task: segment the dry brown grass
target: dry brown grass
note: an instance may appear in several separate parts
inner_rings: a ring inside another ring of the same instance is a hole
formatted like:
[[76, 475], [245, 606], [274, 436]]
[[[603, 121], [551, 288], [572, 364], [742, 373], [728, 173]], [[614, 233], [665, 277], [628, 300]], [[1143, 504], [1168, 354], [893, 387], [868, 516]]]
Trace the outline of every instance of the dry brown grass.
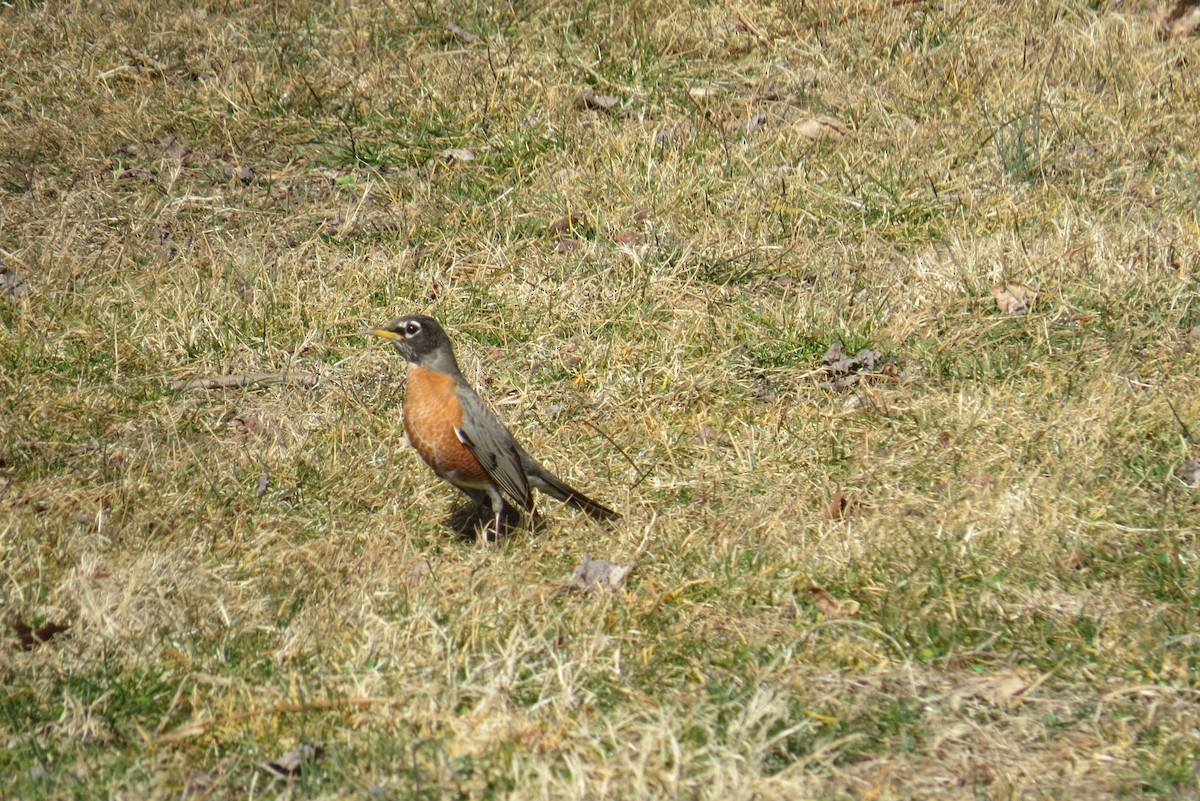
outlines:
[[[7, 621], [72, 623], [47, 644], [0, 646], [0, 766], [15, 797], [897, 798], [1185, 796], [1197, 792], [1197, 490], [1181, 466], [1200, 455], [1200, 149], [1195, 40], [1159, 41], [1141, 4], [535, 4], [499, 7], [349, 2], [248, 5], [17, 4], [0, 12], [0, 610]], [[464, 367], [535, 455], [626, 517], [606, 528], [547, 501], [545, 530], [483, 548], [448, 532], [452, 497], [401, 443], [402, 364], [362, 332], [412, 310], [436, 314], [453, 333]], [[839, 390], [823, 387], [822, 355], [833, 342], [883, 353], [886, 373]], [[627, 562], [645, 541], [626, 589], [611, 596], [564, 591], [582, 555]], [[261, 372], [318, 373], [320, 384], [175, 391], [173, 380]], [[323, 755], [288, 782], [256, 769], [302, 742], [321, 742]], [[1029, 315], [1001, 315], [988, 290], [1006, 280], [1039, 292]], [[572, 98], [584, 88], [620, 99], [612, 111], [579, 109]], [[815, 584], [843, 606], [818, 608]]]

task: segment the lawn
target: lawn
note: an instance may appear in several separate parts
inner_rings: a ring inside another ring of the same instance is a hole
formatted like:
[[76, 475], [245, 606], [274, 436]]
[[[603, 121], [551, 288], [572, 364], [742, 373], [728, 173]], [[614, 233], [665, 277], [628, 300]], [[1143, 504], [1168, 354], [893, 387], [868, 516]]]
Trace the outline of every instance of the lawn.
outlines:
[[[0, 773], [7, 798], [816, 799], [1197, 797], [1200, 743], [1200, 36], [1158, 37], [1148, 2], [556, 2], [37, 3], [0, 6]], [[404, 361], [366, 330], [408, 313], [432, 314], [448, 328], [465, 374], [535, 457], [624, 518], [604, 525], [543, 496], [540, 523], [488, 544], [463, 525], [462, 496], [435, 477], [403, 439]], [[631, 568], [615, 590], [578, 589], [571, 578], [586, 557]]]

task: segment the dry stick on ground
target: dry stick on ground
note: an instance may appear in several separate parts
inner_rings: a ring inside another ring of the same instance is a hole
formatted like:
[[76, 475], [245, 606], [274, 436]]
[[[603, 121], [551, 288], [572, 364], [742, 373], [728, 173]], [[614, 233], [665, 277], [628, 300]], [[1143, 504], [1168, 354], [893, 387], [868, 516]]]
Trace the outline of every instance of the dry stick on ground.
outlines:
[[319, 374], [308, 372], [281, 372], [277, 373], [257, 373], [238, 375], [215, 376], [201, 379], [172, 381], [169, 387], [174, 390], [217, 389], [234, 387], [263, 386], [278, 384], [295, 384], [308, 388], [316, 386], [320, 380]]

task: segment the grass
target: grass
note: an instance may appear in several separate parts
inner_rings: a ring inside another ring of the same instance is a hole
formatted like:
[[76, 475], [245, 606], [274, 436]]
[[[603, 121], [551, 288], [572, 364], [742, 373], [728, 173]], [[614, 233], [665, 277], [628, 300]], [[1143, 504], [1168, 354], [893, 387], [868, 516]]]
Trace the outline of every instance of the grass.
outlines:
[[[0, 15], [0, 614], [5, 624], [71, 623], [71, 629], [25, 651], [11, 628], [0, 646], [0, 773], [18, 798], [951, 798], [1195, 796], [1200, 753], [1197, 496], [1176, 470], [1200, 450], [1200, 237], [1195, 40], [1157, 41], [1142, 7], [1107, 3], [817, 5], [301, 3], [235, 7], [107, 1], [82, 7], [15, 3]], [[625, 516], [603, 527], [547, 500], [544, 529], [483, 547], [451, 532], [454, 498], [402, 443], [403, 364], [364, 330], [416, 310], [445, 322], [466, 371], [534, 455]], [[823, 385], [822, 358], [832, 343], [882, 354], [885, 374], [842, 389]], [[273, 371], [318, 372], [319, 386], [175, 391], [176, 379]], [[609, 596], [564, 590], [582, 556], [636, 563], [626, 588]], [[1004, 316], [988, 292], [999, 281], [1024, 283], [1040, 293], [1029, 315]], [[323, 746], [290, 780], [260, 769], [305, 742]], [[583, 88], [621, 100], [612, 111], [582, 110], [572, 101]], [[846, 134], [812, 139], [803, 126], [814, 115], [836, 119]], [[822, 607], [815, 584], [842, 606]]]

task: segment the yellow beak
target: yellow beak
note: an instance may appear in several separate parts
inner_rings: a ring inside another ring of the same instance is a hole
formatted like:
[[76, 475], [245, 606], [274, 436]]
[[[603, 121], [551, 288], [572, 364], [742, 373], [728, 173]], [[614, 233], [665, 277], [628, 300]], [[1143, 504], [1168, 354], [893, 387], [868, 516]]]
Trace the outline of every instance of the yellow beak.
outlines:
[[366, 334], [381, 338], [392, 340], [401, 339], [400, 335], [392, 331], [381, 328], [372, 328]]

